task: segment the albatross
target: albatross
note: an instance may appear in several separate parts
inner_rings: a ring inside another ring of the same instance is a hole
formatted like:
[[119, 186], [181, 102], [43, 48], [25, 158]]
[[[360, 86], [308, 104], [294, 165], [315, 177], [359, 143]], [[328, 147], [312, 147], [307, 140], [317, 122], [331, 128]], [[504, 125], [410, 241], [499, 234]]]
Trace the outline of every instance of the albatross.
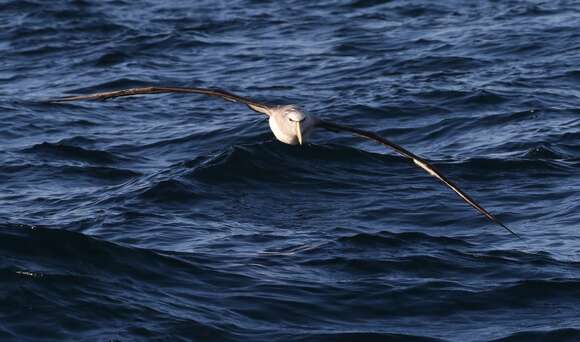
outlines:
[[240, 103], [245, 105], [255, 112], [268, 116], [269, 125], [276, 139], [286, 144], [295, 145], [304, 143], [315, 128], [320, 128], [334, 132], [347, 132], [379, 143], [391, 149], [431, 175], [437, 179], [458, 195], [465, 202], [485, 216], [490, 221], [502, 227], [510, 233], [519, 238], [520, 236], [513, 231], [480, 205], [432, 165], [424, 159], [395, 143], [373, 132], [360, 129], [324, 120], [308, 114], [295, 105], [277, 105], [261, 103], [246, 97], [236, 95], [218, 88], [176, 87], [140, 87], [128, 89], [96, 93], [85, 95], [63, 97], [51, 100], [49, 102], [66, 102], [84, 100], [106, 100], [114, 98], [137, 95], [171, 93], [196, 93], [221, 98], [228, 101]]

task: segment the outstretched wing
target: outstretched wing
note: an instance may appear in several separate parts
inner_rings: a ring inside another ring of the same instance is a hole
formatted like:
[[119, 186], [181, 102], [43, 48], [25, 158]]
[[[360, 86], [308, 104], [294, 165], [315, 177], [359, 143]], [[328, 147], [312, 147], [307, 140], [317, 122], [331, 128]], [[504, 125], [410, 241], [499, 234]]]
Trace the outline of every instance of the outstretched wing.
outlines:
[[83, 100], [105, 100], [118, 97], [147, 94], [174, 93], [194, 93], [217, 97], [220, 97], [228, 101], [242, 103], [246, 105], [251, 109], [257, 112], [270, 116], [270, 109], [272, 106], [254, 101], [248, 98], [236, 95], [220, 89], [201, 88], [189, 87], [140, 87], [138, 88], [134, 88], [122, 90], [90, 94], [86, 95], [72, 96], [64, 97], [50, 100], [50, 102], [65, 102]]
[[423, 159], [400, 146], [372, 132], [367, 131], [322, 120], [317, 122], [317, 127], [321, 127], [334, 132], [342, 131], [346, 131], [365, 138], [376, 141], [392, 149], [401, 155], [410, 160], [417, 166], [424, 170], [447, 186], [463, 199], [467, 203], [485, 216], [491, 221], [499, 225], [504, 228], [512, 234], [519, 238], [520, 236], [514, 232], [482, 207], [450, 180], [442, 174], [433, 166]]

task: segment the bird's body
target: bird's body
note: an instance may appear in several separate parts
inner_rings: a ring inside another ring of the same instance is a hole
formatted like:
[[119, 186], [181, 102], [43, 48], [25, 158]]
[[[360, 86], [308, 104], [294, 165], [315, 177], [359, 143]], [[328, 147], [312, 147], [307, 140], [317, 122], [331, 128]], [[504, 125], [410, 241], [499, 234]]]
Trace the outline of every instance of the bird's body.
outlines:
[[303, 144], [316, 127], [335, 132], [345, 131], [379, 143], [393, 150], [402, 156], [408, 159], [415, 165], [439, 180], [453, 191], [467, 203], [486, 217], [491, 221], [501, 226], [514, 235], [519, 236], [478, 204], [455, 184], [424, 159], [416, 155], [402, 147], [382, 137], [375, 133], [323, 120], [302, 112], [296, 105], [270, 105], [257, 102], [245, 97], [238, 96], [220, 89], [173, 87], [143, 87], [123, 90], [99, 93], [89, 95], [71, 96], [53, 100], [50, 102], [66, 102], [80, 100], [106, 100], [111, 98], [144, 94], [171, 93], [195, 93], [222, 98], [228, 101], [243, 103], [253, 110], [268, 116], [269, 125], [276, 139], [283, 143], [292, 145]]

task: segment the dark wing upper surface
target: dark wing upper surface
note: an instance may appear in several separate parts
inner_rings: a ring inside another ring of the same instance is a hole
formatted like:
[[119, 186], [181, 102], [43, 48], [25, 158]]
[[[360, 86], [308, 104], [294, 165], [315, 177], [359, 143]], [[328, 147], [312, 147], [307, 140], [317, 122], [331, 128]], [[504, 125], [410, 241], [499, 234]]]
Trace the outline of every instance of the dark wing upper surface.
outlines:
[[49, 102], [65, 102], [83, 100], [104, 100], [119, 97], [148, 94], [175, 93], [193, 93], [202, 94], [215, 97], [220, 97], [228, 101], [241, 103], [246, 105], [251, 109], [262, 114], [270, 115], [270, 109], [272, 106], [254, 101], [248, 98], [236, 95], [220, 89], [201, 88], [191, 87], [139, 87], [129, 89], [75, 96], [64, 97], [51, 100]]
[[429, 173], [431, 175], [439, 180], [453, 191], [467, 203], [485, 216], [491, 221], [499, 225], [504, 228], [512, 234], [518, 237], [520, 236], [514, 232], [477, 203], [454, 183], [441, 173], [433, 166], [423, 159], [400, 146], [372, 132], [367, 131], [322, 120], [318, 120], [317, 126], [332, 131], [346, 131], [354, 134], [380, 143], [392, 149], [401, 155], [410, 160], [417, 166]]

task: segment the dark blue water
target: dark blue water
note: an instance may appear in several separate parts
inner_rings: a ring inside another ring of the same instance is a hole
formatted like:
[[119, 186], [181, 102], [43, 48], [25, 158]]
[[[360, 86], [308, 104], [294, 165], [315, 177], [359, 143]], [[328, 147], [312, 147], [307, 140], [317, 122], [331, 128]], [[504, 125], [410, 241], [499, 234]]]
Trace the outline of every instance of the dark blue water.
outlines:
[[[61, 340], [340, 341], [358, 340], [393, 341], [579, 341], [580, 332], [580, 3], [573, 1], [284, 1], [66, 1], [2, 0], [0, 8], [0, 341]], [[269, 103], [295, 103], [311, 114], [360, 128], [373, 130], [425, 157], [521, 236], [520, 241], [485, 219], [430, 176], [379, 145], [349, 135], [318, 132], [306, 147], [287, 146], [275, 140], [264, 118], [239, 105], [197, 95], [155, 95], [102, 102], [44, 103], [47, 98], [146, 85], [219, 87]]]

